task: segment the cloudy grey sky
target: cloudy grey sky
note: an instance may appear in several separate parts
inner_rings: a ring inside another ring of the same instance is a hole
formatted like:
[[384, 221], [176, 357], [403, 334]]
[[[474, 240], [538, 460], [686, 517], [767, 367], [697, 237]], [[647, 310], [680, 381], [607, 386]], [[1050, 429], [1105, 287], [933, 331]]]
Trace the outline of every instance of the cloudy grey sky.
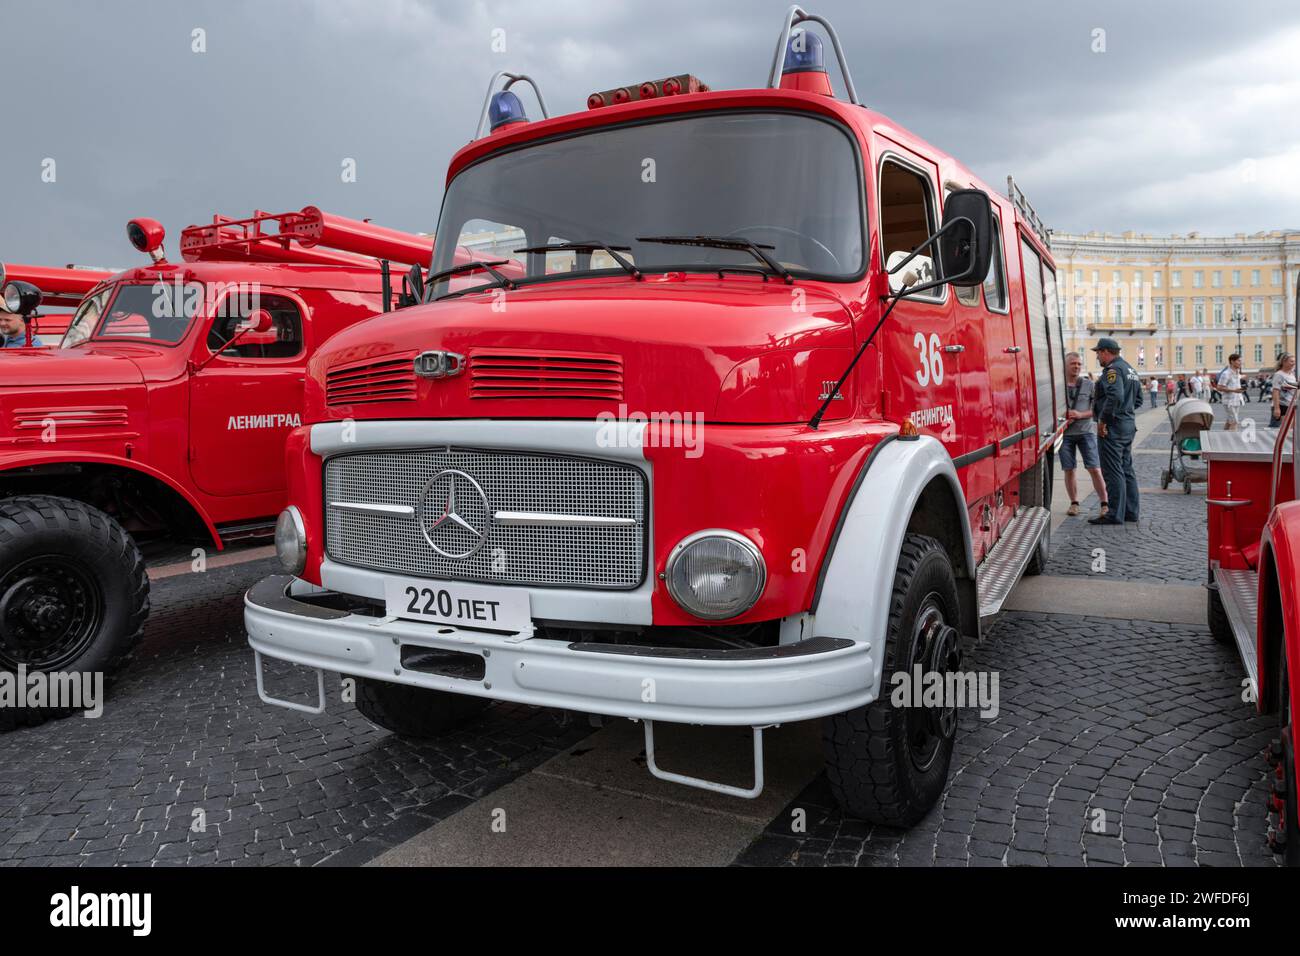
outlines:
[[[0, 261], [128, 266], [139, 259], [125, 241], [124, 224], [131, 216], [150, 215], [166, 224], [172, 254], [181, 228], [220, 212], [231, 216], [317, 204], [330, 211], [410, 230], [434, 229], [448, 158], [471, 137], [488, 79], [499, 68], [536, 75], [554, 113], [579, 110], [593, 90], [689, 70], [717, 88], [762, 86], [787, 0], [623, 2], [387, 0], [4, 0], [0, 164]], [[841, 34], [862, 100], [962, 159], [995, 187], [1011, 171], [1053, 229], [1224, 233], [1300, 227], [1300, 7], [1292, 0], [931, 0], [925, 4], [859, 0], [808, 0], [804, 7], [831, 20]], [[357, 182], [340, 182], [343, 158], [356, 159]], [[206, 31], [206, 53], [191, 52], [194, 29]], [[56, 182], [41, 182], [42, 162], [56, 160]], [[495, 29], [505, 30], [505, 53], [491, 48]]]

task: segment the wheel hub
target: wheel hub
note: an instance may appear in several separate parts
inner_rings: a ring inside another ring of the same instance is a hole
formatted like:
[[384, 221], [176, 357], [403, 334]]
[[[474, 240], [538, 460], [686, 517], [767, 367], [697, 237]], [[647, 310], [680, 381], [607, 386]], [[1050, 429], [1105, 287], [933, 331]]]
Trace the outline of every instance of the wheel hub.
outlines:
[[22, 665], [30, 669], [54, 670], [76, 659], [94, 638], [99, 628], [103, 612], [102, 592], [92, 576], [76, 562], [64, 557], [52, 556], [27, 560], [0, 577], [0, 665], [12, 668]]
[[[960, 633], [947, 623], [936, 596], [929, 595], [917, 615], [913, 632], [912, 659], [909, 663], [909, 674], [915, 674], [918, 664], [927, 680], [934, 680], [929, 675], [938, 675], [939, 679], [958, 670], [961, 662]], [[956, 701], [949, 696], [947, 682], [943, 681], [943, 698], [938, 706], [923, 706], [909, 711], [909, 736], [914, 764], [923, 771], [929, 768], [946, 740], [954, 734], [957, 721]]]

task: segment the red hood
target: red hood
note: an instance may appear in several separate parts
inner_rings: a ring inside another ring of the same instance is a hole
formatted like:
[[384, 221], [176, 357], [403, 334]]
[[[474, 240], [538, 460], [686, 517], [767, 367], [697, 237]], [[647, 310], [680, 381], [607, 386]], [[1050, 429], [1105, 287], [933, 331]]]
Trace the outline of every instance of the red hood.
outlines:
[[127, 357], [110, 352], [100, 352], [91, 347], [84, 346], [74, 349], [8, 350], [0, 354], [0, 390], [15, 388], [26, 390], [65, 386], [135, 385], [143, 382], [143, 377], [137, 365]]
[[[707, 421], [790, 422], [806, 419], [815, 409], [825, 380], [837, 379], [852, 356], [851, 304], [837, 296], [835, 286], [815, 284], [786, 285], [750, 277], [668, 274], [637, 281], [624, 277], [537, 283], [515, 290], [478, 293], [384, 315], [357, 324], [333, 337], [308, 365], [307, 421], [348, 418], [593, 418], [602, 412], [702, 414]], [[466, 369], [454, 377], [431, 379], [414, 376], [413, 357], [428, 350], [444, 350], [466, 357]], [[853, 402], [836, 403], [836, 413]]]

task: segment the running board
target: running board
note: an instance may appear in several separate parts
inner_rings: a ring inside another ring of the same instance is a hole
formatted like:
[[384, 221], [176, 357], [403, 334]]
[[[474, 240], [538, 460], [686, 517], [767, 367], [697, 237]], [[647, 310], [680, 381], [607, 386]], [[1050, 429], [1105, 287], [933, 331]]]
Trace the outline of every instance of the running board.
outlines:
[[1041, 507], [1021, 507], [977, 570], [977, 589], [981, 620], [997, 614], [1022, 576], [1050, 522], [1050, 511]]
[[1253, 692], [1258, 697], [1258, 670], [1256, 648], [1258, 613], [1258, 577], [1256, 572], [1251, 570], [1226, 570], [1215, 566], [1213, 574], [1238, 650]]

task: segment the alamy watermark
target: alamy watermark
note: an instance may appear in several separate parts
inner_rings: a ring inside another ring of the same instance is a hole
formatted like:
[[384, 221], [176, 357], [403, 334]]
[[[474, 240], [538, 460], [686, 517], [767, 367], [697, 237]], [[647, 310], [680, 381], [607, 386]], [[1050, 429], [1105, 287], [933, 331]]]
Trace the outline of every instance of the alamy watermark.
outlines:
[[640, 447], [684, 448], [687, 459], [702, 457], [705, 425], [703, 412], [658, 411], [654, 412], [629, 411], [627, 403], [620, 403], [617, 412], [603, 411], [596, 416], [599, 427], [595, 443], [602, 448], [623, 447], [631, 442], [634, 430], [625, 426], [647, 426], [642, 433], [638, 430]]
[[28, 671], [25, 665], [20, 664], [16, 671], [0, 671], [0, 709], [40, 709], [81, 710], [86, 718], [99, 718], [103, 712], [103, 699], [104, 676], [102, 672], [90, 672]]

